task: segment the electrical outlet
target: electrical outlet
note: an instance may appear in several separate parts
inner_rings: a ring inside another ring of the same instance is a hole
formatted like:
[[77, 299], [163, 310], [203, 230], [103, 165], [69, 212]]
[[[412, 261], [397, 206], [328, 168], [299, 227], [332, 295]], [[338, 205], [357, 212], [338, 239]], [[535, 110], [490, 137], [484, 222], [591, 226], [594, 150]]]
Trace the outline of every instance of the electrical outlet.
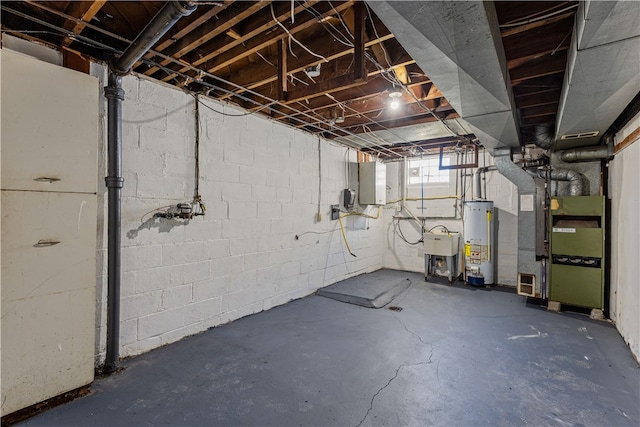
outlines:
[[340, 211], [339, 205], [331, 205], [331, 220], [337, 220], [339, 219]]

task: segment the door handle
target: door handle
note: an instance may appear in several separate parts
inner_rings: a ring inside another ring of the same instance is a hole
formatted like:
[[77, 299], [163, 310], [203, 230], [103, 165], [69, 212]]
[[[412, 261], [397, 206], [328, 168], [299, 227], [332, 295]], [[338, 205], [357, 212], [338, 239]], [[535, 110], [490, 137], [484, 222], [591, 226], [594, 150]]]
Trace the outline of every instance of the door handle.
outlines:
[[59, 241], [51, 240], [40, 239], [35, 245], [32, 246], [37, 248], [44, 247], [50, 247], [58, 244], [62, 242]]
[[50, 177], [37, 177], [39, 178], [35, 178], [34, 181], [39, 182], [46, 182], [51, 183], [56, 182], [61, 180], [60, 178]]

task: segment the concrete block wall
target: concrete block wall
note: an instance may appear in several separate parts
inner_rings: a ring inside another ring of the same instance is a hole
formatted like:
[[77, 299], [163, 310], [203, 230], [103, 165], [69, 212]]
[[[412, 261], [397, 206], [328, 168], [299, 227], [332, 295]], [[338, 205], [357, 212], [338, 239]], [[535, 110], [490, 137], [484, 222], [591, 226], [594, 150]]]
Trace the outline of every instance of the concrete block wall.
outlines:
[[[122, 207], [122, 269], [121, 356], [136, 355], [212, 327], [306, 296], [319, 288], [351, 276], [381, 268], [384, 248], [382, 241], [383, 220], [348, 217], [343, 219], [349, 243], [357, 258], [350, 256], [346, 251], [337, 221], [330, 221], [330, 204], [338, 204], [341, 190], [347, 186], [346, 164], [357, 156], [316, 137], [253, 114], [203, 98], [200, 107], [200, 193], [207, 209], [206, 216], [188, 220], [171, 220], [153, 217], [158, 210], [193, 198], [195, 185], [195, 98], [175, 88], [131, 75], [122, 79], [126, 97], [123, 106], [123, 174], [125, 179]], [[101, 260], [99, 277], [97, 364], [104, 360], [106, 313], [106, 190], [100, 185], [102, 203], [99, 256]], [[106, 173], [104, 134], [100, 161], [101, 173]]]
[[[497, 262], [495, 266], [497, 283], [509, 286], [516, 286], [517, 278], [517, 188], [497, 171], [486, 173], [486, 198], [494, 201], [495, 217], [497, 224]], [[385, 209], [386, 238], [385, 267], [420, 272], [424, 272], [424, 254], [422, 245], [408, 245], [394, 232], [393, 217], [398, 211], [393, 205]], [[425, 225], [427, 230], [440, 224], [452, 231], [462, 232], [463, 228], [460, 214], [456, 212], [456, 199], [442, 199], [419, 201], [407, 201], [407, 206], [415, 216], [439, 217], [427, 219]], [[401, 196], [401, 186], [403, 182], [401, 161], [387, 164], [387, 183], [391, 188], [388, 195], [388, 200], [398, 200]], [[455, 179], [453, 174], [449, 185], [425, 185], [424, 198], [460, 195], [456, 188]], [[420, 226], [413, 220], [400, 220], [400, 225], [405, 236], [409, 241], [416, 242], [420, 237]], [[420, 185], [407, 187], [407, 198], [422, 198], [424, 193]], [[466, 170], [466, 198], [471, 200], [473, 196], [471, 170]], [[488, 166], [493, 165], [493, 160], [489, 154], [481, 153], [481, 164]], [[458, 268], [461, 272], [462, 262]]]

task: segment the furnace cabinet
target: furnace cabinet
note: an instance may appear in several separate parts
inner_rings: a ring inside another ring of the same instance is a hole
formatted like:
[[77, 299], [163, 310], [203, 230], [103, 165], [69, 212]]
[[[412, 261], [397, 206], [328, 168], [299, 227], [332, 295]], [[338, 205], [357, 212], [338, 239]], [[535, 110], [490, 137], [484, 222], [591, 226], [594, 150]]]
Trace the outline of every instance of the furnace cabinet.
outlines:
[[569, 196], [552, 198], [550, 205], [550, 284], [549, 300], [561, 303], [589, 308], [603, 309], [604, 303], [605, 239], [605, 200], [603, 196]]

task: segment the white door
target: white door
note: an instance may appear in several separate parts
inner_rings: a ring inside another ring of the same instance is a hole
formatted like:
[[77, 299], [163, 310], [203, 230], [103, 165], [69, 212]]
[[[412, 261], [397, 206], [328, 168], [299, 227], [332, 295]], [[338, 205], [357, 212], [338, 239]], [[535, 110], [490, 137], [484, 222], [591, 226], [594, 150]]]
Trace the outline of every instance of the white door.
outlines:
[[1, 358], [1, 414], [6, 415], [90, 383], [94, 375], [97, 206], [97, 163], [98, 79], [5, 50], [0, 50], [1, 82], [1, 176], [1, 316], [2, 353]]

